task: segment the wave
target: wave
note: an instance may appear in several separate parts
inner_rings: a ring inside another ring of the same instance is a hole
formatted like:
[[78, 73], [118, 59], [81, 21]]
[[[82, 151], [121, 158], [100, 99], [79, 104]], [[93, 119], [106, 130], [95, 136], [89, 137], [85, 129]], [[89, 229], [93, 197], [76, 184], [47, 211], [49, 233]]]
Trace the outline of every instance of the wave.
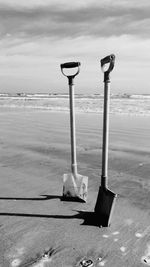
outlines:
[[[5, 97], [9, 97], [9, 98], [13, 97], [18, 98], [25, 98], [29, 99], [32, 98], [38, 99], [42, 98], [68, 98], [68, 93], [62, 93], [64, 94], [56, 93], [20, 93], [16, 93], [12, 94], [8, 93], [0, 93], [0, 98]], [[124, 98], [131, 99], [150, 99], [150, 94], [130, 94], [124, 93], [122, 94], [111, 94], [111, 98], [120, 99]], [[87, 99], [99, 99], [103, 98], [103, 94], [75, 94], [76, 98]]]
[[[64, 112], [69, 111], [69, 99], [68, 94], [51, 94], [53, 95], [45, 94], [24, 94], [20, 95], [0, 94], [0, 107], [16, 108], [33, 109], [47, 110], [54, 111], [62, 111]], [[150, 95], [130, 95], [130, 97], [124, 96], [124, 95], [117, 97], [111, 95], [110, 108], [110, 113], [115, 114], [141, 115], [150, 115]], [[75, 95], [75, 104], [77, 112], [92, 113], [103, 113], [103, 95], [97, 94], [99, 95], [83, 95]]]

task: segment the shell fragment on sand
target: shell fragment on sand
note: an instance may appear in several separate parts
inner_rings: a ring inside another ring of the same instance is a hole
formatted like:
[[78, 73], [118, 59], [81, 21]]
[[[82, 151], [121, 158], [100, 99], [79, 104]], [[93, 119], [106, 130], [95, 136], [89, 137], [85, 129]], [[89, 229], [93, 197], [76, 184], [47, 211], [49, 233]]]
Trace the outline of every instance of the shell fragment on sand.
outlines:
[[126, 247], [122, 246], [121, 248], [120, 246], [120, 251], [124, 253], [126, 251]]
[[145, 254], [146, 255], [142, 256], [141, 261], [143, 263], [149, 266], [150, 266], [150, 244], [147, 244], [147, 248], [145, 252]]
[[111, 234], [113, 235], [118, 235], [119, 233], [119, 231], [116, 231]]
[[87, 260], [85, 259], [80, 262], [80, 267], [92, 267], [93, 265], [93, 261], [89, 259]]
[[11, 266], [14, 267], [18, 267], [20, 265], [21, 261], [20, 259], [16, 259], [12, 261]]

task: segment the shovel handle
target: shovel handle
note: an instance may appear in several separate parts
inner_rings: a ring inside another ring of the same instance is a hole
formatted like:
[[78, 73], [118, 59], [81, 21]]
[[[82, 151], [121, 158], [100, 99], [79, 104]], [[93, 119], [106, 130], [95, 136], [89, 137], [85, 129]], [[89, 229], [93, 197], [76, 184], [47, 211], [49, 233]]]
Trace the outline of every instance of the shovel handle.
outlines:
[[[101, 59], [100, 63], [101, 61], [101, 66], [102, 70], [104, 73], [107, 72], [109, 73], [113, 70], [115, 62], [115, 55], [113, 54], [110, 55], [105, 57], [106, 58]], [[106, 70], [104, 70], [105, 65], [107, 64], [110, 63], [108, 69]]]
[[[80, 67], [81, 63], [79, 62], [66, 62], [68, 63], [64, 63], [60, 65], [62, 74], [67, 77], [70, 78], [68, 77], [72, 78], [70, 77], [74, 78], [78, 73], [79, 75], [80, 69]], [[77, 67], [78, 68], [75, 74], [71, 75], [66, 75], [63, 70], [64, 69], [76, 68]]]
[[61, 68], [72, 68], [77, 67], [81, 65], [80, 62], [69, 62], [61, 64]]

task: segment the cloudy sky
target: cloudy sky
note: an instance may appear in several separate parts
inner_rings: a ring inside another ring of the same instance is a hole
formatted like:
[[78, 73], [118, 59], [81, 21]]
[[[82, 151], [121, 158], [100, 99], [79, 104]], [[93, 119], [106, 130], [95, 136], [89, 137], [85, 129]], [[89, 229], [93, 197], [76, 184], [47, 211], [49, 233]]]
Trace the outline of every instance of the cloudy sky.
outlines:
[[112, 92], [117, 93], [150, 93], [150, 83], [149, 79], [150, 67], [150, 0], [77, 0], [73, 1], [65, 0], [0, 0], [0, 92], [46, 92], [50, 93], [55, 92], [67, 92], [68, 88], [66, 78], [60, 73], [60, 63], [71, 61], [81, 61], [81, 73], [76, 79], [76, 93], [102, 93], [103, 87], [103, 75], [100, 68], [100, 59], [113, 52], [116, 56], [116, 64], [111, 76], [111, 84]]

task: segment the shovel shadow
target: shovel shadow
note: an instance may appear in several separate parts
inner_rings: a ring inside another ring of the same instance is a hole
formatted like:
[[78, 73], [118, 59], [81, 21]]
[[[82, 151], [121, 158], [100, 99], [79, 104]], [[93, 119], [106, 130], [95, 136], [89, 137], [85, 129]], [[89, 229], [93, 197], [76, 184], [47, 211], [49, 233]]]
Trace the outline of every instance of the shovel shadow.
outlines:
[[41, 214], [37, 214], [21, 213], [6, 213], [4, 212], [0, 213], [0, 216], [4, 216], [19, 217], [27, 217], [40, 218], [44, 218], [61, 219], [81, 219], [84, 221], [80, 224], [82, 225], [86, 225], [97, 226], [96, 222], [95, 224], [95, 219], [94, 212], [82, 211], [77, 211], [76, 210], [77, 214], [71, 215], [55, 215]]
[[17, 200], [15, 201], [20, 200], [35, 201], [41, 201], [54, 199], [58, 199], [62, 200], [62, 197], [58, 195], [40, 195], [41, 197], [30, 198], [20, 197], [0, 197], [0, 200]]
[[80, 199], [77, 197], [66, 197], [58, 195], [40, 195], [41, 197], [30, 198], [20, 197], [0, 197], [0, 200], [13, 200], [17, 201], [18, 200], [37, 201], [41, 201], [55, 199], [60, 199], [60, 201], [69, 202], [82, 202], [84, 203], [85, 201], [81, 199]]

